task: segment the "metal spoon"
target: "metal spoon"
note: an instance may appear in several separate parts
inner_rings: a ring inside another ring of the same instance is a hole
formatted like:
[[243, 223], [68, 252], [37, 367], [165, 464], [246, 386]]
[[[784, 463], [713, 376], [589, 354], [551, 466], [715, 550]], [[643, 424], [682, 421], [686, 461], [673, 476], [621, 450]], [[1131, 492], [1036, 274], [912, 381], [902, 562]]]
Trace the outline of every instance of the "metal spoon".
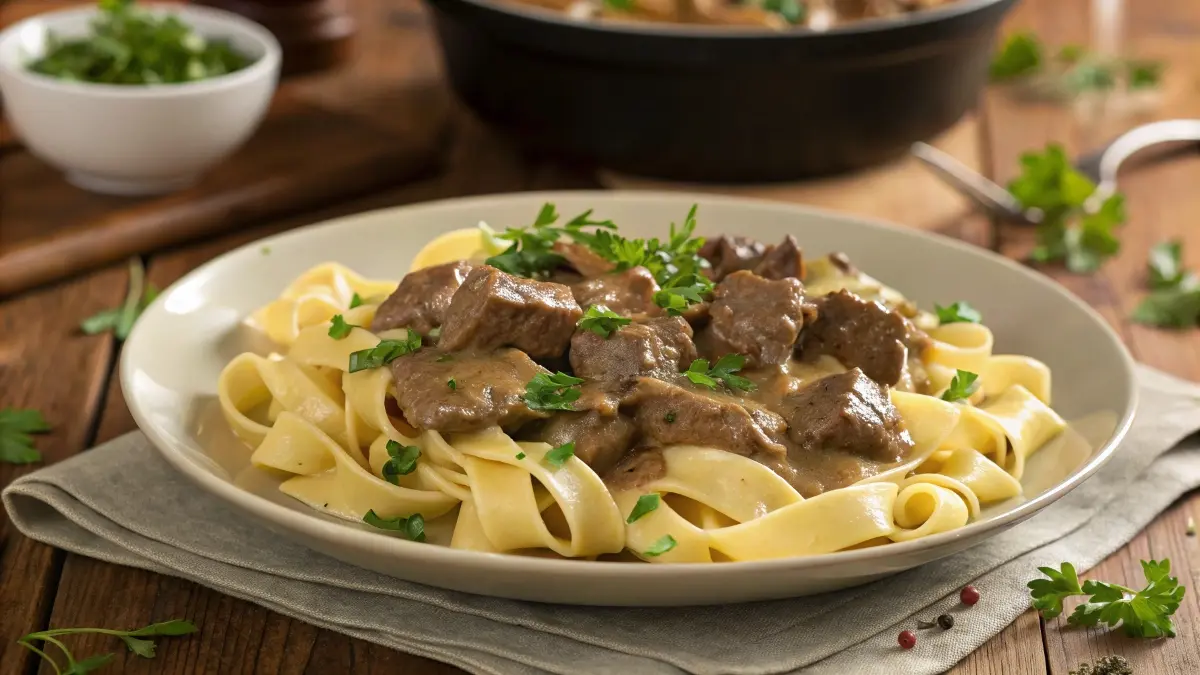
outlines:
[[[1140, 151], [1151, 146], [1171, 142], [1200, 142], [1200, 119], [1181, 119], [1156, 122], [1137, 127], [1125, 133], [1101, 149], [1076, 161], [1076, 168], [1097, 184], [1096, 197], [1103, 199], [1116, 190], [1118, 170], [1123, 162]], [[1026, 209], [1004, 188], [961, 163], [953, 157], [925, 143], [919, 142], [912, 145], [911, 152], [945, 181], [995, 217], [1021, 224], [1035, 225], [1041, 222], [1043, 215], [1039, 209]]]

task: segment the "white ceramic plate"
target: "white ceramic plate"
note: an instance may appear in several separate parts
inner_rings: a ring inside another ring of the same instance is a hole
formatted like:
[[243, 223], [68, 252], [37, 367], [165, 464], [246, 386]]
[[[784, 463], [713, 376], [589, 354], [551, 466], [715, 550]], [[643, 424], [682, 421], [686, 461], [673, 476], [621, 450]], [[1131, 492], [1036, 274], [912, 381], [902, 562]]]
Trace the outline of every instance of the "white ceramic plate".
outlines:
[[[781, 204], [716, 197], [636, 192], [564, 192], [471, 198], [366, 213], [300, 229], [242, 247], [199, 268], [169, 288], [143, 315], [124, 349], [120, 372], [126, 400], [137, 422], [166, 458], [199, 486], [279, 533], [346, 562], [407, 580], [474, 593], [557, 603], [616, 605], [678, 605], [722, 603], [795, 596], [859, 584], [961, 551], [1022, 521], [1066, 494], [1107, 460], [1132, 421], [1136, 396], [1132, 360], [1115, 334], [1093, 310], [1052, 281], [1000, 256], [950, 239], [842, 215]], [[415, 253], [436, 234], [486, 221], [494, 227], [527, 224], [544, 201], [552, 201], [566, 215], [594, 207], [599, 216], [614, 219], [628, 236], [662, 236], [668, 223], [680, 222], [691, 204], [698, 201], [700, 234], [737, 233], [772, 242], [793, 233], [811, 257], [841, 249], [862, 269], [927, 308], [964, 299], [981, 310], [996, 339], [996, 353], [1022, 353], [1043, 360], [1053, 371], [1053, 405], [1072, 425], [1068, 432], [1029, 460], [1022, 498], [987, 508], [980, 520], [961, 529], [913, 541], [813, 557], [737, 563], [664, 565], [559, 560], [474, 552], [416, 543], [369, 531], [366, 526], [323, 516], [277, 491], [278, 480], [249, 466], [249, 451], [229, 434], [215, 402], [218, 373], [238, 352], [270, 348], [240, 322], [312, 265], [334, 259], [369, 277], [400, 279]]]

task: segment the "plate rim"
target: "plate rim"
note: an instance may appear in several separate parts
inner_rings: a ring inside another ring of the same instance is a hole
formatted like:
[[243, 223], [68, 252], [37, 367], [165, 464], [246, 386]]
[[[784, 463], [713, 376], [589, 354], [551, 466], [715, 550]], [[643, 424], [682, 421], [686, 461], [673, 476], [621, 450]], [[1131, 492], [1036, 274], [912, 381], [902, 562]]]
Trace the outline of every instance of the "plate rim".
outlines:
[[939, 233], [907, 227], [878, 218], [777, 200], [701, 193], [648, 190], [552, 190], [455, 197], [367, 210], [309, 224], [248, 242], [222, 254], [188, 272], [163, 290], [148, 310], [164, 303], [174, 291], [235, 257], [289, 238], [302, 239], [317, 229], [334, 228], [358, 220], [400, 212], [407, 214], [435, 213], [450, 207], [589, 199], [600, 201], [654, 201], [739, 206], [836, 221], [855, 221], [871, 229], [897, 232], [903, 235], [931, 240], [969, 254], [989, 258], [1068, 300], [1082, 310], [1106, 338], [1117, 346], [1125, 376], [1127, 405], [1108, 439], [1096, 450], [1085, 465], [1047, 491], [994, 518], [922, 538], [875, 547], [815, 555], [720, 563], [683, 563], [639, 565], [613, 561], [566, 560], [457, 549], [420, 543], [351, 526], [353, 521], [335, 522], [286, 507], [240, 488], [192, 463], [150, 422], [130, 384], [144, 331], [144, 321], [138, 321], [122, 349], [119, 371], [123, 396], [138, 427], [171, 465], [208, 492], [266, 522], [311, 537], [361, 550], [371, 549], [398, 559], [421, 555], [424, 563], [458, 568], [482, 565], [495, 572], [540, 572], [571, 576], [637, 580], [685, 574], [707, 579], [734, 573], [767, 573], [876, 562], [883, 568], [885, 561], [950, 545], [969, 536], [981, 542], [1047, 508], [1095, 474], [1113, 455], [1132, 425], [1138, 405], [1135, 361], [1115, 331], [1095, 309], [1065, 287], [1042, 274], [1000, 254]]

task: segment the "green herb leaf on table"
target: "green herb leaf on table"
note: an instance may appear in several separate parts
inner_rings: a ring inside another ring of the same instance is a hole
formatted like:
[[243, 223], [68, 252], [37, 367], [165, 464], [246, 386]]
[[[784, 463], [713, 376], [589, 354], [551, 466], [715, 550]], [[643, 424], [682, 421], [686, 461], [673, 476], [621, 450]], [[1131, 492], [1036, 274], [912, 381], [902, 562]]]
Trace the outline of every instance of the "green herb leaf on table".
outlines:
[[1139, 323], [1168, 328], [1186, 328], [1200, 324], [1200, 279], [1182, 266], [1182, 249], [1180, 241], [1162, 242], [1151, 249], [1148, 265], [1149, 284], [1153, 290], [1133, 311], [1132, 318]]
[[328, 336], [336, 340], [340, 340], [345, 338], [351, 333], [352, 329], [358, 327], [347, 323], [341, 314], [337, 314], [332, 317], [331, 321], [331, 325], [328, 331]]
[[1156, 88], [1160, 86], [1165, 63], [1160, 61], [1140, 60], [1130, 60], [1125, 63], [1127, 83], [1130, 89], [1137, 90]]
[[83, 320], [80, 324], [81, 331], [89, 336], [111, 330], [118, 340], [126, 340], [134, 324], [141, 314], [156, 298], [159, 292], [153, 284], [146, 282], [144, 266], [139, 258], [132, 258], [129, 263], [129, 284], [125, 299], [120, 307], [102, 311]]
[[[122, 640], [133, 653], [142, 658], [155, 658], [156, 642], [144, 638], [181, 636], [197, 632], [196, 626], [188, 620], [173, 620], [149, 625], [139, 629], [126, 631], [97, 628], [76, 628], [54, 629], [30, 633], [18, 639], [17, 643], [33, 652], [49, 663], [54, 671], [63, 675], [85, 675], [96, 671], [112, 662], [116, 655], [112, 653], [92, 656], [77, 660], [74, 655], [58, 637], [68, 635], [91, 633], [111, 636]], [[66, 668], [61, 667], [43, 648], [37, 647], [34, 643], [39, 641], [56, 647], [67, 660]]]
[[1105, 61], [1091, 60], [1082, 60], [1064, 75], [1064, 82], [1069, 89], [1075, 92], [1096, 91], [1106, 91], [1114, 89], [1117, 83], [1116, 69], [1114, 65]]
[[1031, 32], [1020, 32], [1011, 35], [1007, 38], [999, 51], [993, 58], [990, 68], [990, 76], [993, 81], [1006, 81], [1036, 73], [1041, 70], [1043, 61], [1043, 47], [1039, 38]]
[[419, 513], [415, 513], [408, 517], [381, 518], [373, 510], [369, 510], [363, 517], [363, 522], [376, 528], [400, 533], [406, 538], [415, 542], [422, 542], [426, 541], [424, 517]]
[[411, 474], [416, 468], [417, 462], [421, 455], [420, 447], [403, 445], [390, 439], [385, 446], [386, 451], [390, 459], [381, 466], [381, 472], [385, 480], [395, 485], [399, 485], [398, 476]]
[[1160, 289], [1176, 287], [1184, 280], [1185, 272], [1182, 263], [1182, 242], [1178, 240], [1160, 242], [1151, 249], [1148, 262], [1149, 285], [1155, 289]]
[[666, 534], [657, 540], [647, 549], [642, 554], [652, 557], [656, 557], [668, 552], [676, 547], [677, 543], [673, 536]]
[[1047, 618], [1053, 618], [1063, 613], [1063, 599], [1073, 596], [1090, 596], [1087, 602], [1080, 604], [1068, 618], [1068, 624], [1087, 626], [1107, 625], [1112, 629], [1120, 625], [1128, 636], [1144, 638], [1174, 637], [1176, 633], [1171, 617], [1179, 607], [1186, 591], [1170, 573], [1170, 560], [1157, 560], [1141, 561], [1146, 586], [1139, 591], [1117, 584], [1088, 580], [1080, 585], [1073, 565], [1063, 562], [1059, 571], [1045, 566], [1038, 569], [1048, 577], [1028, 582], [1034, 607], [1042, 611]]
[[575, 442], [569, 442], [551, 449], [544, 456], [545, 461], [556, 469], [562, 467], [570, 458], [574, 456]]
[[752, 391], [756, 389], [756, 385], [748, 379], [735, 374], [743, 368], [745, 361], [745, 356], [733, 353], [722, 356], [711, 368], [708, 360], [702, 358], [694, 360], [683, 374], [693, 383], [714, 390], [719, 382], [731, 389], [746, 391]]
[[583, 383], [584, 379], [574, 377], [560, 371], [555, 374], [540, 373], [527, 383], [524, 399], [527, 406], [533, 410], [574, 410], [573, 403], [582, 395], [578, 385]]
[[41, 454], [35, 449], [32, 435], [46, 433], [51, 428], [39, 411], [31, 409], [0, 408], [0, 463], [27, 464], [42, 460]]
[[404, 339], [384, 339], [376, 346], [370, 349], [355, 351], [350, 354], [349, 359], [348, 372], [352, 373], [364, 370], [382, 367], [399, 357], [418, 351], [422, 344], [422, 339], [420, 334], [410, 329]]
[[1056, 60], [1062, 63], [1069, 65], [1077, 63], [1086, 55], [1087, 51], [1082, 45], [1069, 43], [1061, 46], [1056, 55]]
[[659, 494], [655, 493], [651, 493], [639, 497], [634, 507], [626, 520], [627, 524], [631, 524], [646, 515], [652, 512], [658, 508], [661, 502], [661, 498]]
[[1060, 615], [1063, 610], [1063, 601], [1069, 597], [1082, 594], [1082, 589], [1074, 567], [1071, 563], [1063, 562], [1059, 570], [1049, 567], [1039, 567], [1038, 570], [1048, 578], [1031, 580], [1027, 585], [1031, 592], [1032, 606], [1043, 614], [1045, 618], [1052, 619]]
[[952, 379], [948, 389], [943, 393], [942, 399], [949, 402], [953, 402], [970, 398], [978, 389], [980, 385], [977, 374], [964, 370], [958, 369]]
[[980, 312], [967, 303], [959, 301], [945, 307], [935, 304], [935, 312], [939, 321], [942, 324], [959, 323], [981, 323], [982, 319]]
[[576, 325], [582, 329], [591, 331], [602, 337], [607, 338], [621, 327], [629, 324], [632, 320], [616, 313], [601, 305], [589, 306]]

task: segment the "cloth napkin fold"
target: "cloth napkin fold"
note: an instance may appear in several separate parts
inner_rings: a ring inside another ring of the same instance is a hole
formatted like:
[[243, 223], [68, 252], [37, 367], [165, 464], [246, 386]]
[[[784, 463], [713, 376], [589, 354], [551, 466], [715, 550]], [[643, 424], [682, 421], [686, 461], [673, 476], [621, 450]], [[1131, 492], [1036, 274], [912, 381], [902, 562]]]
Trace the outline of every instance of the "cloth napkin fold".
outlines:
[[[83, 555], [188, 579], [310, 623], [401, 650], [454, 664], [475, 674], [679, 674], [720, 675], [937, 673], [944, 671], [999, 632], [1030, 605], [1024, 583], [1036, 575], [1035, 567], [1069, 561], [1086, 570], [1123, 545], [1177, 497], [1200, 484], [1200, 437], [1188, 437], [1200, 427], [1200, 386], [1139, 366], [1140, 408], [1132, 429], [1109, 463], [1081, 486], [1028, 521], [960, 554], [857, 588], [805, 598], [712, 607], [672, 608], [605, 608], [550, 605], [481, 597], [404, 582], [335, 561], [260, 527], [175, 472], [140, 433], [132, 433], [76, 457], [18, 479], [2, 493], [3, 503], [17, 529], [33, 539]], [[895, 643], [897, 632], [945, 611], [959, 614], [954, 629], [924, 637], [917, 649], [902, 652]], [[958, 589], [972, 582], [985, 594], [981, 603], [969, 611], [958, 604]]]

